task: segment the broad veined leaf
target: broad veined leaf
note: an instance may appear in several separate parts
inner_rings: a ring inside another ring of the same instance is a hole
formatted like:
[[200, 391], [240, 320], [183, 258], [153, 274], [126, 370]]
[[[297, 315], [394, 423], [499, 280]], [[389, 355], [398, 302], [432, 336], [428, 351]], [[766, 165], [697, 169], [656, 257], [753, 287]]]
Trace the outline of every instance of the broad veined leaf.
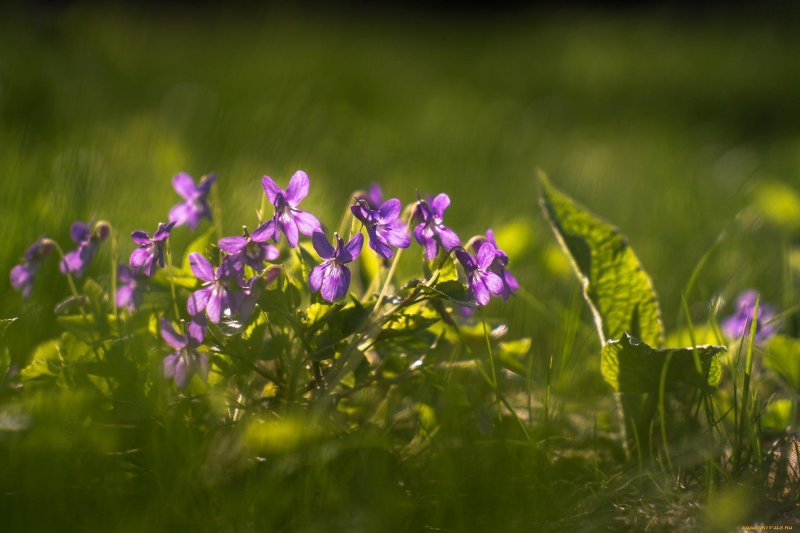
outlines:
[[[717, 385], [721, 377], [721, 365], [715, 356], [727, 349], [723, 346], [703, 345], [692, 348], [664, 349], [655, 349], [626, 333], [618, 340], [611, 340], [603, 346], [601, 357], [601, 372], [606, 382], [617, 392], [630, 393], [652, 393], [658, 391], [662, 369], [669, 359], [666, 384], [669, 389], [681, 384], [704, 388]], [[701, 363], [702, 373], [699, 373], [695, 365], [695, 354]]]
[[661, 347], [665, 338], [658, 299], [651, 280], [623, 235], [613, 226], [599, 219], [552, 186], [544, 174], [540, 172], [540, 204], [558, 241], [571, 260], [574, 269], [583, 287], [585, 298], [593, 313], [602, 345], [613, 339], [619, 339], [626, 332], [652, 346]]

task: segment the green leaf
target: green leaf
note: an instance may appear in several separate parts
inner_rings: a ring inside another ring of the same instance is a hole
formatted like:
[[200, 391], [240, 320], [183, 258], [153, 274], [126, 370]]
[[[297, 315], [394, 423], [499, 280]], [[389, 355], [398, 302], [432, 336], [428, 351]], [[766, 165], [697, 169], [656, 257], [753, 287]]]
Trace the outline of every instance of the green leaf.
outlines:
[[552, 186], [546, 176], [540, 173], [540, 204], [558, 241], [571, 260], [573, 268], [583, 286], [584, 296], [593, 313], [602, 345], [612, 339], [618, 339], [627, 332], [653, 346], [662, 347], [664, 338], [664, 332], [658, 300], [651, 279], [644, 270], [624, 235], [615, 227], [599, 219]]
[[459, 304], [469, 304], [467, 288], [464, 284], [457, 280], [448, 280], [436, 284], [434, 288], [426, 288], [427, 291], [433, 292], [434, 296], [441, 296], [448, 300], [452, 301]]
[[779, 335], [770, 338], [763, 360], [764, 366], [778, 374], [781, 378], [796, 394], [800, 394], [800, 340]]
[[523, 338], [518, 340], [502, 342], [498, 344], [497, 354], [503, 366], [521, 375], [526, 375], [528, 371], [528, 366], [525, 361], [526, 357], [530, 351], [532, 342], [530, 338]]
[[[723, 346], [703, 345], [692, 348], [666, 349], [655, 349], [626, 333], [621, 339], [608, 341], [603, 347], [601, 357], [601, 372], [606, 382], [617, 392], [632, 393], [652, 393], [658, 391], [661, 371], [671, 353], [666, 383], [669, 389], [681, 384], [704, 388], [717, 385], [721, 377], [721, 365], [715, 356], [727, 349]], [[699, 359], [703, 373], [698, 373], [695, 364], [695, 352]]]
[[215, 229], [213, 226], [206, 231], [188, 245], [184, 252], [184, 256], [181, 268], [183, 271], [191, 275], [191, 265], [190, 267], [189, 257], [191, 253], [195, 253], [206, 254], [214, 239]]
[[39, 344], [34, 351], [29, 364], [21, 370], [20, 375], [25, 380], [31, 380], [43, 377], [51, 377], [56, 376], [58, 371], [56, 366], [60, 361], [60, 341], [57, 339], [52, 339]]

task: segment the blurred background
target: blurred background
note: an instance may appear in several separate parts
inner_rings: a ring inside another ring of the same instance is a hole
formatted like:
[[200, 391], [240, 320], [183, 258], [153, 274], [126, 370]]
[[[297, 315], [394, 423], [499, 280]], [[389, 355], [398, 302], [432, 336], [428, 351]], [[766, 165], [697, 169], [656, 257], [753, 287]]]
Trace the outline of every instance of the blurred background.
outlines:
[[[307, 170], [313, 183], [306, 206], [335, 228], [353, 191], [376, 181], [407, 203], [420, 193], [449, 192], [453, 202], [446, 219], [464, 239], [494, 227], [525, 289], [543, 302], [563, 302], [577, 291], [537, 208], [534, 175], [539, 167], [561, 188], [624, 230], [660, 291], [668, 328], [680, 309], [680, 293], [702, 255], [727, 231], [700, 276], [699, 313], [714, 294], [728, 297], [753, 285], [774, 301], [785, 300], [783, 264], [792, 229], [774, 230], [753, 209], [765, 185], [778, 199], [792, 193], [774, 184], [800, 185], [800, 41], [797, 12], [788, 2], [763, 5], [696, 3], [627, 5], [623, 3], [423, 2], [381, 4], [355, 1], [253, 4], [39, 2], [5, 5], [0, 12], [0, 253], [2, 316], [26, 316], [25, 326], [8, 330], [14, 358], [23, 361], [34, 342], [48, 335], [51, 305], [68, 293], [52, 259], [43, 269], [35, 296], [26, 304], [11, 288], [6, 274], [31, 242], [44, 233], [70, 247], [68, 228], [73, 220], [107, 219], [119, 233], [121, 258], [132, 249], [127, 236], [133, 229], [153, 230], [177, 200], [169, 181], [180, 170], [196, 176], [216, 171], [225, 233], [234, 234], [244, 222], [253, 225], [261, 197], [260, 176], [267, 174], [284, 184], [297, 168]], [[531, 310], [531, 304], [517, 299], [490, 311], [508, 320], [517, 332], [547, 346], [547, 327]], [[110, 271], [106, 256], [92, 266], [94, 276]], [[179, 244], [192, 238], [184, 227], [175, 234]]]

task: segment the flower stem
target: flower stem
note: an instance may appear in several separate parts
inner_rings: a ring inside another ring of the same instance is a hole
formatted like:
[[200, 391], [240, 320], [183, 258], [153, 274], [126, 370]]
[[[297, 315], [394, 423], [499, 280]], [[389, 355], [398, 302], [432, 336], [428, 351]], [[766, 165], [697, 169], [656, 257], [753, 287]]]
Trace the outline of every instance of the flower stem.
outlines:
[[[380, 307], [382, 303], [395, 272], [401, 255], [403, 251], [403, 248], [398, 248], [396, 252], [385, 280], [383, 284], [375, 305], [373, 309], [373, 313], [376, 313]], [[409, 208], [405, 218], [406, 227], [409, 224], [415, 210]]]
[[173, 277], [173, 265], [171, 251], [171, 246], [168, 238], [166, 244], [166, 258], [170, 273], [168, 277], [169, 278], [173, 308], [175, 315], [175, 319], [178, 320], [180, 319], [180, 315], [177, 304], [177, 299], [175, 285]]
[[118, 331], [117, 331], [120, 336], [120, 324], [119, 315], [116, 303], [116, 297], [118, 281], [117, 276], [118, 248], [118, 237], [112, 227], [110, 234], [111, 248], [111, 293], [109, 297]]
[[[67, 280], [70, 291], [72, 295], [78, 303], [81, 314], [84, 320], [88, 325], [89, 319], [79, 292], [73, 278], [72, 274], [68, 271], [64, 273]], [[60, 259], [59, 263], [63, 262], [65, 258], [65, 255], [60, 245], [55, 240], [50, 240], [59, 255]]]
[[220, 202], [220, 198], [218, 190], [219, 184], [215, 187], [212, 187], [212, 201], [213, 221], [216, 235], [218, 240], [223, 238], [222, 212]]

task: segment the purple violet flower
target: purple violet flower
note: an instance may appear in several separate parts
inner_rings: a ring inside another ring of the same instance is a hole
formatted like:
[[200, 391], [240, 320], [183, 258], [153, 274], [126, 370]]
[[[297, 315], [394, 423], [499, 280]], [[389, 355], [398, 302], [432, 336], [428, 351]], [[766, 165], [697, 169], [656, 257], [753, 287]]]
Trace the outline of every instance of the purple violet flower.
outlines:
[[379, 184], [373, 182], [366, 192], [359, 192], [356, 196], [356, 200], [363, 200], [367, 202], [370, 210], [377, 210], [383, 203], [383, 192]]
[[165, 241], [169, 236], [171, 230], [175, 224], [174, 221], [166, 224], [160, 222], [157, 230], [152, 237], [147, 232], [140, 230], [134, 231], [131, 235], [132, 240], [140, 246], [133, 251], [130, 257], [130, 266], [135, 269], [139, 269], [148, 277], [153, 275], [157, 267], [164, 268], [164, 255]]
[[184, 198], [183, 202], [172, 207], [169, 214], [169, 220], [177, 226], [187, 225], [192, 230], [196, 229], [203, 217], [211, 220], [211, 212], [207, 199], [216, 177], [213, 173], [203, 177], [197, 185], [188, 173], [180, 173], [173, 177], [173, 189]]
[[447, 252], [460, 245], [460, 239], [455, 232], [443, 224], [443, 214], [450, 204], [450, 198], [442, 192], [430, 201], [430, 205], [421, 198], [418, 202], [414, 218], [421, 222], [414, 228], [414, 235], [417, 242], [425, 248], [425, 256], [427, 260], [435, 260], [440, 244]]
[[197, 347], [201, 345], [205, 334], [205, 319], [201, 317], [192, 320], [187, 328], [186, 334], [177, 333], [168, 319], [164, 318], [160, 319], [160, 332], [163, 339], [176, 351], [166, 357], [163, 362], [163, 376], [168, 379], [173, 378], [177, 386], [183, 388], [188, 384], [190, 378], [197, 372], [203, 381], [206, 381], [209, 371], [209, 363], [207, 357], [198, 351]]
[[192, 294], [187, 301], [187, 310], [191, 316], [196, 317], [205, 311], [210, 321], [215, 324], [220, 322], [223, 311], [229, 307], [230, 297], [226, 282], [231, 273], [225, 262], [216, 269], [210, 263], [204, 256], [198, 253], [191, 253], [189, 257], [190, 266], [196, 277], [204, 282], [203, 287]]
[[[736, 302], [736, 312], [722, 322], [722, 330], [726, 337], [732, 340], [743, 338], [746, 343], [750, 333], [750, 329], [756, 301], [760, 293], [754, 290], [749, 290], [740, 294]], [[775, 315], [774, 309], [771, 305], [759, 302], [759, 305], [755, 338], [756, 343], [761, 343], [774, 334], [776, 330], [775, 324], [771, 322]]]
[[488, 228], [485, 239], [477, 239], [473, 245], [473, 249], [476, 253], [483, 244], [487, 242], [491, 244], [495, 247], [495, 258], [488, 270], [498, 275], [503, 282], [503, 290], [501, 294], [502, 298], [506, 301], [519, 287], [519, 283], [515, 277], [507, 268], [509, 261], [508, 255], [498, 247], [492, 230]]
[[465, 271], [470, 291], [473, 295], [478, 305], [483, 306], [487, 305], [492, 295], [500, 295], [503, 290], [503, 283], [500, 277], [489, 269], [496, 256], [496, 249], [491, 243], [487, 242], [480, 246], [476, 258], [462, 248], [457, 248], [455, 252], [456, 256], [461, 263]]
[[373, 209], [367, 206], [365, 200], [350, 207], [352, 212], [365, 226], [369, 237], [369, 245], [377, 254], [387, 259], [392, 259], [394, 252], [391, 247], [406, 248], [411, 244], [407, 226], [402, 221], [400, 217], [402, 205], [399, 199], [393, 198], [382, 204], [379, 209]]
[[28, 298], [32, 290], [36, 274], [43, 261], [52, 249], [52, 241], [45, 237], [41, 237], [28, 248], [23, 255], [23, 262], [14, 266], [10, 272], [10, 281], [15, 290], [20, 292], [23, 298]]
[[244, 267], [247, 264], [257, 272], [263, 270], [265, 261], [272, 261], [278, 258], [279, 254], [279, 250], [274, 246], [266, 242], [269, 238], [269, 234], [263, 233], [255, 237], [249, 234], [246, 228], [244, 228], [244, 236], [239, 236], [227, 237], [219, 240], [218, 245], [224, 252], [231, 254], [229, 257], [229, 263], [232, 269], [243, 275]]
[[309, 278], [309, 284], [313, 292], [319, 292], [324, 300], [331, 302], [347, 294], [350, 282], [350, 272], [346, 264], [357, 258], [361, 251], [363, 244], [363, 235], [359, 232], [345, 245], [344, 240], [334, 233], [336, 247], [331, 246], [322, 232], [315, 232], [312, 236], [312, 244], [317, 253], [324, 261], [312, 269]]
[[89, 225], [77, 221], [72, 224], [70, 231], [71, 238], [79, 247], [65, 254], [59, 266], [62, 273], [66, 274], [69, 273], [79, 278], [85, 273], [86, 269], [96, 253], [98, 247], [108, 236], [110, 232], [110, 228], [108, 224], [104, 222], [100, 222], [95, 225], [94, 230], [90, 229]]
[[141, 304], [143, 295], [142, 288], [143, 276], [139, 270], [133, 269], [126, 265], [119, 265], [117, 275], [118, 285], [115, 298], [117, 307], [121, 308], [125, 308], [130, 312], [135, 311]]
[[262, 275], [255, 276], [246, 281], [242, 286], [240, 291], [230, 294], [230, 305], [232, 314], [236, 314], [241, 322], [247, 322], [251, 316], [257, 302], [266, 288], [277, 278], [281, 271], [281, 268], [277, 266], [272, 266], [265, 271]]
[[268, 199], [275, 209], [273, 218], [258, 227], [253, 233], [253, 239], [257, 242], [263, 242], [270, 238], [278, 242], [281, 231], [285, 234], [291, 248], [298, 246], [299, 234], [310, 236], [317, 231], [321, 231], [321, 225], [318, 219], [313, 215], [297, 208], [300, 203], [306, 196], [309, 190], [309, 178], [305, 172], [298, 170], [292, 177], [286, 190], [281, 189], [269, 176], [262, 177], [262, 185]]

